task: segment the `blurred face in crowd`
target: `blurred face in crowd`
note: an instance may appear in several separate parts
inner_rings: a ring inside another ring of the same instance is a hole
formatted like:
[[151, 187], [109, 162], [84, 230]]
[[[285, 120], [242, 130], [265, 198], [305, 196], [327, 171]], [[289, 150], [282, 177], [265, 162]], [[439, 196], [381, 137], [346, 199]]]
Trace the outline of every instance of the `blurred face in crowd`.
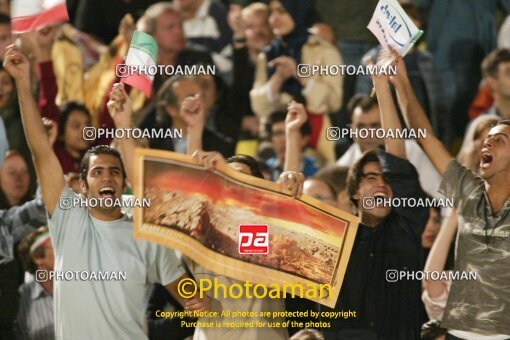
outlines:
[[261, 51], [264, 47], [270, 43], [272, 36], [271, 27], [269, 26], [268, 19], [267, 15], [262, 12], [253, 12], [246, 15], [244, 15], [243, 18], [246, 26], [245, 30], [246, 42], [247, 47], [254, 50]]
[[441, 224], [441, 217], [438, 211], [433, 208], [429, 208], [430, 213], [429, 218], [426, 225], [421, 237], [422, 237], [422, 247], [429, 250], [432, 246], [439, 232]]
[[337, 203], [336, 198], [331, 190], [327, 184], [327, 183], [321, 180], [313, 178], [309, 178], [304, 181], [303, 188], [303, 194], [311, 196], [333, 207], [337, 207]]
[[185, 98], [192, 96], [202, 91], [199, 84], [196, 80], [190, 79], [182, 79], [172, 84], [172, 91], [177, 99], [177, 105], [176, 107], [169, 105], [167, 105], [166, 109], [172, 120], [173, 127], [181, 127], [185, 126], [184, 120], [180, 117], [179, 110]]
[[201, 89], [201, 94], [205, 112], [207, 112], [212, 109], [216, 102], [217, 98], [217, 92], [215, 80], [212, 75], [197, 75], [197, 81]]
[[1, 187], [9, 203], [12, 205], [17, 205], [27, 193], [29, 189], [30, 178], [27, 165], [22, 156], [18, 155], [11, 155], [6, 158], [0, 172], [0, 179]]
[[52, 271], [54, 268], [54, 250], [52, 244], [51, 239], [50, 239], [47, 241], [38, 248], [36, 249], [42, 249], [44, 253], [43, 252], [44, 256], [37, 256], [36, 254], [32, 255], [33, 260], [36, 265], [37, 265], [39, 271], [40, 270], [45, 270]]
[[[379, 109], [377, 105], [376, 105], [369, 110], [364, 113], [360, 107], [356, 107], [352, 115], [352, 120], [351, 129], [359, 129], [380, 128], [381, 126], [380, 116]], [[362, 152], [376, 149], [380, 146], [384, 145], [384, 140], [375, 138], [359, 138], [354, 141], [359, 144]], [[370, 137], [370, 134], [367, 135]]]
[[83, 129], [86, 127], [91, 125], [90, 117], [84, 112], [80, 110], [73, 110], [70, 114], [67, 120], [64, 128], [64, 132], [63, 139], [65, 147], [68, 150], [79, 152], [85, 151], [89, 148], [90, 142], [83, 138]]
[[157, 18], [155, 31], [153, 35], [160, 49], [166, 52], [178, 53], [184, 49], [186, 42], [183, 29], [181, 16], [175, 12], [165, 11]]
[[269, 23], [272, 29], [274, 35], [279, 37], [288, 35], [294, 30], [295, 24], [293, 19], [282, 4], [278, 1], [274, 0], [269, 3], [270, 14], [269, 19]]
[[[121, 198], [123, 192], [125, 188], [125, 179], [122, 172], [122, 165], [118, 159], [113, 155], [107, 154], [98, 154], [96, 155], [91, 155], [89, 161], [89, 166], [87, 174], [86, 182], [80, 179], [81, 193], [90, 198], [116, 199]], [[120, 211], [120, 208], [116, 207], [96, 207], [90, 209], [92, 210], [96, 209], [106, 213], [116, 210]]]
[[372, 218], [382, 219], [388, 215], [391, 211], [391, 207], [381, 204], [374, 206], [373, 198], [378, 197], [390, 199], [394, 196], [391, 188], [384, 178], [379, 162], [369, 162], [363, 167], [361, 180], [357, 191], [353, 197], [354, 199], [358, 200], [358, 208], [362, 213], [362, 214]]
[[487, 77], [487, 81], [492, 91], [497, 95], [505, 97], [510, 99], [510, 62], [502, 62], [498, 65], [496, 74], [493, 78], [492, 76]]
[[480, 175], [490, 183], [495, 180], [506, 180], [508, 172], [510, 171], [510, 126], [502, 124], [503, 125], [498, 125], [492, 128], [484, 142], [481, 152], [480, 169]]
[[9, 102], [13, 94], [14, 88], [14, 83], [12, 79], [6, 70], [0, 70], [0, 108], [4, 108]]
[[11, 26], [8, 24], [0, 24], [0, 59], [3, 59], [5, 52], [6, 47], [12, 43], [11, 32]]

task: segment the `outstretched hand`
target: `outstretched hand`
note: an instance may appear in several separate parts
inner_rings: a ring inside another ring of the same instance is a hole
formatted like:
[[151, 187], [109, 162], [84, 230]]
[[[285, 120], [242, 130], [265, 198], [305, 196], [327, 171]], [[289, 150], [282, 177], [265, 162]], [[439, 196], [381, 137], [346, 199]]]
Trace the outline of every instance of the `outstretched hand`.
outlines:
[[114, 122], [116, 128], [129, 128], [131, 124], [131, 118], [132, 114], [131, 101], [129, 97], [125, 91], [123, 83], [117, 83], [113, 85], [113, 86], [107, 106], [109, 112]]
[[24, 54], [20, 50], [16, 45], [12, 44], [6, 48], [3, 65], [7, 71], [14, 79], [17, 84], [20, 85], [30, 86], [30, 65], [28, 60]]
[[300, 129], [306, 121], [307, 119], [306, 111], [304, 105], [293, 101], [287, 106], [287, 114], [285, 122], [285, 128], [287, 133], [294, 132], [299, 132]]

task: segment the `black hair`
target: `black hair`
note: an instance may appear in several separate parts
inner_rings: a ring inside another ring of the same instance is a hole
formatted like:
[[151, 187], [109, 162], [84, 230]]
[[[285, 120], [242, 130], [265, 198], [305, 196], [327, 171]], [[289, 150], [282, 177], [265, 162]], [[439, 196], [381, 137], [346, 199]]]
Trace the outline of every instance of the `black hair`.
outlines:
[[227, 159], [227, 163], [235, 163], [233, 162], [241, 163], [249, 167], [252, 176], [253, 176], [264, 179], [264, 177], [259, 167], [258, 163], [256, 159], [252, 157], [247, 155], [240, 154], [238, 155], [232, 156]]
[[373, 107], [378, 105], [377, 97], [376, 96], [372, 97], [370, 95], [364, 94], [355, 94], [349, 101], [347, 105], [347, 107], [351, 120], [354, 112], [357, 107], [358, 107], [363, 111], [361, 112], [366, 112], [373, 108]]
[[81, 161], [80, 168], [80, 179], [86, 181], [87, 176], [89, 168], [90, 158], [93, 155], [100, 155], [102, 154], [111, 155], [118, 159], [120, 164], [123, 177], [123, 181], [125, 181], [127, 176], [121, 156], [119, 152], [115, 149], [107, 145], [99, 145], [91, 148], [87, 150], [83, 157]]
[[9, 16], [3, 13], [0, 13], [0, 24], [11, 24], [11, 20]]
[[76, 101], [70, 101], [63, 104], [60, 109], [60, 118], [59, 125], [60, 129], [59, 133], [62, 137], [64, 135], [65, 131], [66, 124], [72, 112], [77, 111], [78, 111], [82, 112], [88, 116], [88, 118], [91, 118], [91, 115], [88, 109], [83, 103]]
[[359, 185], [361, 181], [363, 173], [363, 169], [366, 164], [373, 162], [380, 162], [378, 157], [377, 150], [371, 150], [365, 152], [361, 157], [357, 159], [355, 163], [350, 167], [347, 178], [347, 189], [350, 199], [357, 208], [358, 204], [358, 200], [354, 199], [353, 197], [359, 189]]
[[[287, 114], [287, 112], [285, 111], [276, 111], [270, 115], [265, 125], [265, 129], [268, 136], [272, 136], [272, 126], [277, 123], [281, 122], [285, 122]], [[303, 137], [311, 135], [312, 129], [311, 131], [311, 126], [308, 120], [301, 126], [300, 131]]]
[[481, 64], [481, 68], [483, 76], [486, 77], [490, 76], [491, 77], [496, 77], [499, 64], [503, 63], [510, 62], [510, 49], [502, 48], [498, 48], [489, 53], [483, 60]]

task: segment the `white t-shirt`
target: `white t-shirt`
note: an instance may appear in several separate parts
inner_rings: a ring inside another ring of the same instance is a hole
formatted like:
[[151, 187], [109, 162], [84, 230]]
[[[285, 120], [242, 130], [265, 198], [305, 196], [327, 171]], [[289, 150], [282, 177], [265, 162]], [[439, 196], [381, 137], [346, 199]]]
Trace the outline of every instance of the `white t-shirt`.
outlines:
[[[147, 339], [147, 329], [145, 315], [151, 283], [169, 284], [183, 275], [184, 271], [173, 250], [148, 242], [134, 239], [132, 217], [125, 215], [117, 221], [101, 221], [93, 218], [85, 207], [76, 207], [63, 211], [58, 205], [49, 221], [49, 229], [55, 252], [55, 272], [66, 275], [66, 271], [86, 271], [90, 277], [92, 272], [114, 273], [125, 272], [125, 281], [119, 280], [102, 281], [98, 280], [55, 280], [54, 287], [55, 334], [58, 339]], [[61, 197], [72, 197], [76, 195], [66, 186]]]

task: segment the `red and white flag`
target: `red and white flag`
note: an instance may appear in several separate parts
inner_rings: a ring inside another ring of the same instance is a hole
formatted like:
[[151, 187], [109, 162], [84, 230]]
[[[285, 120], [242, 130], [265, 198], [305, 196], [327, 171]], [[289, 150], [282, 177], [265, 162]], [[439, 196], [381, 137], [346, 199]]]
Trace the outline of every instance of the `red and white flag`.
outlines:
[[65, 0], [13, 0], [11, 4], [11, 17], [12, 33], [17, 34], [35, 30], [45, 26], [69, 21], [69, 19]]
[[158, 51], [158, 47], [156, 42], [152, 36], [146, 33], [139, 31], [135, 31], [133, 35], [126, 59], [124, 64], [120, 64], [116, 65], [116, 73], [117, 77], [122, 78], [121, 82], [128, 84], [142, 91], [147, 97], [151, 97], [152, 88], [154, 77], [158, 70], [156, 62]]

